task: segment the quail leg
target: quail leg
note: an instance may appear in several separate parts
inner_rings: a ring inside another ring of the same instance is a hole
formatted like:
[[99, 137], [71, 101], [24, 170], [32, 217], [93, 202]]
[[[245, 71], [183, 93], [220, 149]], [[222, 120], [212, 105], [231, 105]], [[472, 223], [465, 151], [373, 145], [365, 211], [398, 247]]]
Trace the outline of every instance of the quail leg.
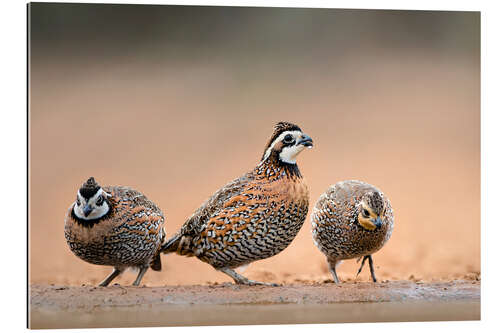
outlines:
[[108, 286], [110, 282], [123, 272], [119, 269], [115, 267], [112, 273], [104, 280], [99, 284], [99, 286], [104, 287]]
[[371, 275], [373, 282], [377, 282], [377, 280], [375, 274], [374, 266], [372, 257], [373, 256], [369, 255], [369, 263]]
[[331, 260], [329, 259], [328, 261], [329, 269], [332, 275], [333, 279], [336, 285], [340, 283], [337, 275], [336, 268], [337, 264], [338, 264], [337, 260]]
[[139, 286], [140, 283], [144, 275], [148, 269], [147, 265], [146, 267], [141, 267], [137, 277], [135, 281], [133, 282], [133, 286]]
[[258, 285], [275, 286], [279, 286], [278, 284], [274, 283], [267, 283], [251, 280], [239, 274], [233, 270], [229, 268], [222, 268], [218, 270], [230, 276], [234, 280], [236, 284], [253, 285]]
[[[360, 273], [363, 267], [366, 260], [367, 258], [369, 262], [370, 271], [373, 282], [377, 282], [374, 269], [373, 260], [371, 255], [367, 255], [365, 256], [364, 256], [359, 269], [356, 276], [358, 276]], [[358, 260], [359, 262], [359, 259]]]

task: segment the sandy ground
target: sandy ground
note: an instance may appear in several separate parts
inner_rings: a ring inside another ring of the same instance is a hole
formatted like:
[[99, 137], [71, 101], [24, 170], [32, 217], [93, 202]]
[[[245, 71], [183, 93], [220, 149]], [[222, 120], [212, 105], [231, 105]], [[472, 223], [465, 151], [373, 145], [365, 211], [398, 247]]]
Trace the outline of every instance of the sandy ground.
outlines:
[[480, 320], [480, 280], [456, 280], [451, 282], [428, 283], [408, 281], [385, 281], [375, 284], [367, 282], [348, 282], [336, 286], [329, 281], [294, 284], [276, 287], [258, 286], [240, 286], [228, 283], [199, 286], [127, 287], [116, 284], [107, 288], [90, 286], [71, 287], [56, 285], [31, 285], [31, 306], [30, 328], [69, 328], [102, 327], [216, 325], [259, 324], [286, 324], [309, 323], [409, 321]]

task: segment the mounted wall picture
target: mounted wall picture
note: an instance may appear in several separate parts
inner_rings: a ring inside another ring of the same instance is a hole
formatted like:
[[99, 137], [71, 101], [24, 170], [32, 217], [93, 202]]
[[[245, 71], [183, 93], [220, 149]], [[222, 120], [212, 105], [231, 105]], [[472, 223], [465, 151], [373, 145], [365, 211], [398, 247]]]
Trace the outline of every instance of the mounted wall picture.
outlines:
[[480, 250], [480, 12], [407, 10], [388, 10], [61, 3], [29, 3], [28, 8], [28, 119], [29, 130], [28, 265], [28, 327], [33, 328], [70, 328], [338, 323], [479, 320], [481, 279]]

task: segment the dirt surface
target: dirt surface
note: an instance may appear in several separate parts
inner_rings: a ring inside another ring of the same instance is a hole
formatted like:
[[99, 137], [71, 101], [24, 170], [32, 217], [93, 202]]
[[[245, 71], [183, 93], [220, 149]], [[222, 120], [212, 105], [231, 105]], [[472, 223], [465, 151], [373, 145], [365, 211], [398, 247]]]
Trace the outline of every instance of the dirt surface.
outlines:
[[480, 281], [457, 280], [448, 282], [430, 283], [407, 281], [386, 281], [381, 283], [357, 282], [347, 282], [337, 286], [330, 282], [293, 284], [276, 287], [258, 286], [240, 286], [228, 283], [199, 286], [127, 287], [116, 284], [107, 288], [90, 286], [73, 287], [53, 285], [31, 285], [30, 316], [30, 328], [59, 328], [155, 326], [266, 324], [397, 321], [466, 320], [480, 320]]

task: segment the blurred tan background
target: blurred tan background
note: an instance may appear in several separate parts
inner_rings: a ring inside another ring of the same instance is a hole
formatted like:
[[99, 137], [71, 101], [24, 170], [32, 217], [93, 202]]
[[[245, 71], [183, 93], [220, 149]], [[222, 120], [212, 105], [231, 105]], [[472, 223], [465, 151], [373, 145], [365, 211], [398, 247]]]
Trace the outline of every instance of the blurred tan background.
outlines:
[[[376, 185], [389, 197], [395, 210], [396, 226], [390, 242], [373, 257], [379, 279], [413, 279], [436, 280], [468, 277], [480, 273], [480, 15], [476, 12], [448, 12], [156, 6], [56, 4], [31, 4], [29, 253], [31, 283], [94, 284], [102, 280], [112, 269], [86, 264], [70, 252], [63, 235], [64, 216], [82, 182], [92, 175], [103, 185], [128, 185], [141, 191], [160, 206], [165, 214], [167, 235], [173, 235], [189, 215], [218, 188], [256, 166], [276, 121], [293, 121], [314, 139], [315, 147], [300, 154], [297, 162], [310, 187], [310, 209], [327, 186], [343, 179], [359, 179]], [[253, 263], [243, 274], [251, 278], [286, 282], [329, 279], [325, 259], [312, 243], [309, 217], [293, 244], [276, 257]], [[228, 277], [196, 259], [171, 255], [163, 257], [163, 272], [148, 271], [143, 281], [146, 285], [189, 284], [231, 281]], [[340, 279], [353, 279], [358, 266], [352, 259], [338, 268]], [[136, 275], [127, 272], [115, 282], [129, 285]], [[369, 272], [367, 268], [357, 279], [368, 280]]]

